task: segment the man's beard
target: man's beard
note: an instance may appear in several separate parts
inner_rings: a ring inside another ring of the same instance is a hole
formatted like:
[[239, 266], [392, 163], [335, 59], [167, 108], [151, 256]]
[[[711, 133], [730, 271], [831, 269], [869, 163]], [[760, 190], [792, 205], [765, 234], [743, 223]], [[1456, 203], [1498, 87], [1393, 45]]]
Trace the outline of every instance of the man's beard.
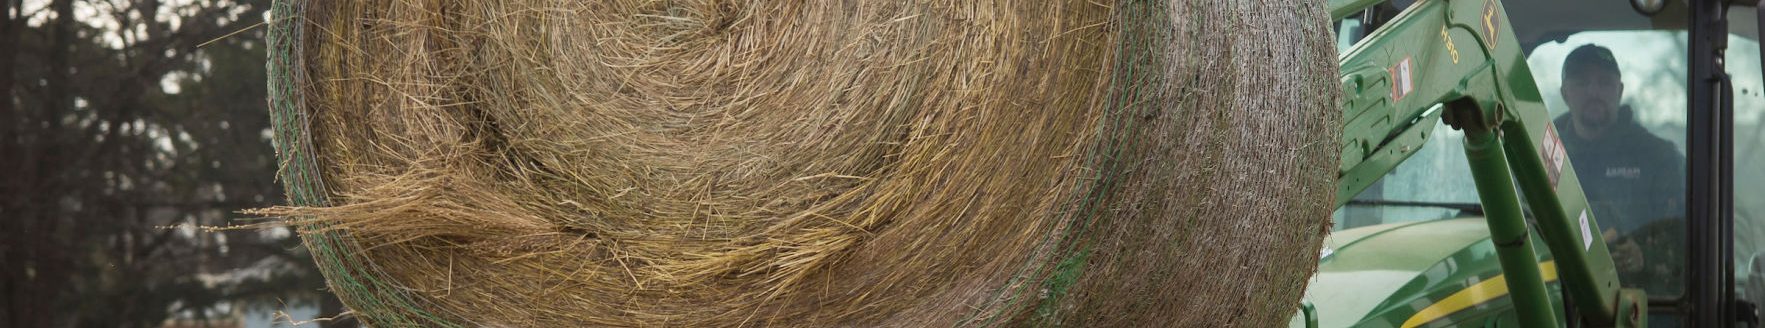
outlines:
[[1603, 133], [1606, 128], [1613, 125], [1620, 109], [1615, 103], [1599, 102], [1592, 102], [1584, 104], [1587, 106], [1581, 107], [1587, 109], [1573, 114], [1580, 128], [1587, 130], [1582, 132], [1589, 134], [1594, 135]]

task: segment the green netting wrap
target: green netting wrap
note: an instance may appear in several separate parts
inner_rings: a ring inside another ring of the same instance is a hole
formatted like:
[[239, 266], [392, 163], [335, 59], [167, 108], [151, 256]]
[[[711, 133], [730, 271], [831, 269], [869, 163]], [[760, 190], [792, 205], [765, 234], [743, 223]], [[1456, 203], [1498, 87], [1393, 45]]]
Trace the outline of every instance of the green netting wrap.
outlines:
[[262, 210], [296, 224], [333, 290], [364, 322], [377, 326], [1171, 326], [1274, 326], [1293, 313], [1327, 227], [1335, 175], [1337, 128], [1335, 55], [1322, 2], [1056, 1], [785, 2], [781, 1], [452, 1], [316, 2], [275, 0], [270, 27], [271, 115], [290, 206]]
[[[318, 166], [310, 135], [313, 127], [306, 109], [305, 93], [298, 87], [309, 81], [301, 68], [305, 24], [301, 20], [307, 1], [274, 1], [267, 36], [270, 49], [267, 69], [269, 77], [269, 105], [276, 152], [281, 162], [278, 177], [283, 182], [290, 204], [294, 206], [319, 207], [332, 205]], [[325, 223], [313, 222], [300, 228], [315, 233], [302, 233], [304, 243], [321, 269], [333, 293], [343, 300], [363, 321], [372, 325], [405, 327], [420, 326], [460, 326], [430, 313], [414, 304], [409, 295], [394, 282], [383, 280], [370, 257], [355, 256], [354, 250], [363, 249], [343, 232], [323, 229]]]

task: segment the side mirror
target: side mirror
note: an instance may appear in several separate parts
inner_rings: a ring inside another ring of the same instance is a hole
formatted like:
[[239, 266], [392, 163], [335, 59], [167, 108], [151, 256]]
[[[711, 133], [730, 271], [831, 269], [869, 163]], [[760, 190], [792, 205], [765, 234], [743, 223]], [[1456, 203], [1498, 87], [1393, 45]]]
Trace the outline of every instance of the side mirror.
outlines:
[[1668, 0], [1629, 0], [1630, 3], [1634, 10], [1646, 16], [1652, 16], [1662, 11], [1665, 7]]

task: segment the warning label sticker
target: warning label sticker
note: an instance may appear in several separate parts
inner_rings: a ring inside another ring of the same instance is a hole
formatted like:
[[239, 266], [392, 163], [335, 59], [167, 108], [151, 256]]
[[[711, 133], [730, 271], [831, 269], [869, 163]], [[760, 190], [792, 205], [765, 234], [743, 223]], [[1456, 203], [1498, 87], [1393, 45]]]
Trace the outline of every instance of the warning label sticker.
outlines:
[[1410, 57], [1406, 57], [1392, 66], [1389, 70], [1392, 77], [1392, 85], [1391, 98], [1394, 103], [1400, 101], [1403, 97], [1412, 92], [1414, 88], [1412, 76], [1411, 61]]
[[1561, 171], [1566, 161], [1566, 151], [1559, 136], [1552, 125], [1546, 125], [1545, 135], [1539, 148], [1540, 155], [1543, 160], [1550, 184], [1554, 189], [1558, 184], [1561, 175]]

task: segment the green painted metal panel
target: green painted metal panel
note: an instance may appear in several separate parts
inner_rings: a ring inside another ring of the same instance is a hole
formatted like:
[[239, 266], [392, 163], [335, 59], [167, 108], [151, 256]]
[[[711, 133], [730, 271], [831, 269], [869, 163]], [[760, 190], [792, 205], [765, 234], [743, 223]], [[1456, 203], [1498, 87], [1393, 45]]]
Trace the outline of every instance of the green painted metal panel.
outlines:
[[[1329, 251], [1320, 264], [1319, 272], [1308, 290], [1306, 299], [1315, 305], [1320, 327], [1399, 327], [1423, 309], [1478, 283], [1503, 275], [1483, 218], [1466, 218], [1370, 226], [1337, 232], [1326, 243]], [[1454, 312], [1428, 325], [1478, 326], [1485, 322], [1516, 320], [1511, 300], [1500, 297]], [[1561, 314], [1560, 285], [1553, 283], [1546, 285], [1554, 313]], [[1547, 254], [1539, 258], [1540, 262], [1552, 261]]]

